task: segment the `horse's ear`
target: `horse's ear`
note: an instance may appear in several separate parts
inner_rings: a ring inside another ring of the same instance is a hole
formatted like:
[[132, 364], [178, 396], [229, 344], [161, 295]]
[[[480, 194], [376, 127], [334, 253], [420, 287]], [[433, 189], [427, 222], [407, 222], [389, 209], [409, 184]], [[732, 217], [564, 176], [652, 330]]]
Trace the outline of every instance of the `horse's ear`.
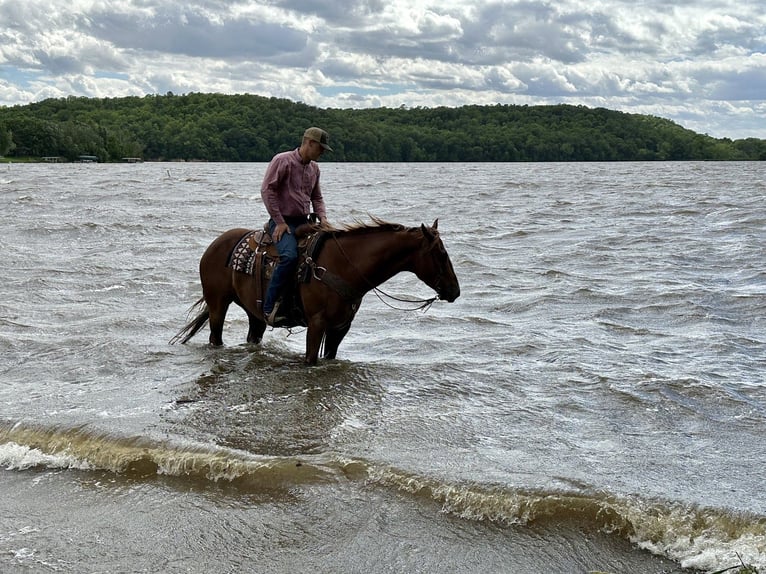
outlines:
[[428, 228], [425, 224], [421, 224], [421, 230], [423, 234], [429, 241], [433, 241], [435, 237], [434, 231], [432, 228]]
[[432, 226], [432, 229], [435, 230], [438, 228], [438, 217], [434, 222]]

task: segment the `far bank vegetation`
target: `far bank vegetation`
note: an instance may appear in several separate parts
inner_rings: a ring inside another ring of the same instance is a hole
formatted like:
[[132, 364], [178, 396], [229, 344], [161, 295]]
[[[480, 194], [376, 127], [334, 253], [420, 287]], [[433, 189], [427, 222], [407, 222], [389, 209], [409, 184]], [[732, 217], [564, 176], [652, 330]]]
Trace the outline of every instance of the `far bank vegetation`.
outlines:
[[24, 158], [54, 158], [69, 162], [88, 155], [103, 161], [120, 161], [126, 158], [158, 161], [181, 160], [265, 162], [277, 152], [297, 147], [303, 130], [312, 124], [328, 130], [334, 152], [323, 157], [323, 161], [369, 162], [657, 161], [678, 160], [766, 160], [766, 139], [719, 139], [688, 130], [665, 118], [571, 105], [535, 106], [500, 105], [426, 108], [322, 109], [287, 100], [253, 95], [192, 94], [176, 95], [170, 94], [139, 97], [101, 98], [69, 97], [20, 106], [0, 108], [0, 155], [11, 161]]

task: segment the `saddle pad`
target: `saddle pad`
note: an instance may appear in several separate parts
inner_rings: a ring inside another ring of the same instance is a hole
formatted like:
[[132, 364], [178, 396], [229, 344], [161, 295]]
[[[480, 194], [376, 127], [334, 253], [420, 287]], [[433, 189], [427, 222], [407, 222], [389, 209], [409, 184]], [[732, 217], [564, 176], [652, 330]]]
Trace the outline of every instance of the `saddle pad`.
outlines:
[[253, 249], [251, 244], [258, 244], [255, 241], [251, 242], [250, 240], [259, 231], [250, 231], [243, 236], [231, 252], [227, 266], [239, 272], [250, 274], [254, 274], [255, 269], [256, 251]]

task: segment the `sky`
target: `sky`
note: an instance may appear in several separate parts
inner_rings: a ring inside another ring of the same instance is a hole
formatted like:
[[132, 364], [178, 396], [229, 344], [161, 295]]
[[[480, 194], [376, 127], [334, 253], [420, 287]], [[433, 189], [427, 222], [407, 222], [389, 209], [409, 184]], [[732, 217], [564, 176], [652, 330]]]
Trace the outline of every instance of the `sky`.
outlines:
[[323, 108], [420, 107], [509, 104], [527, 105], [570, 104], [660, 116], [697, 132], [717, 137], [766, 139], [766, 6], [763, 0], [335, 0], [0, 0], [0, 107], [70, 96], [115, 97], [173, 93], [244, 93], [283, 98]]

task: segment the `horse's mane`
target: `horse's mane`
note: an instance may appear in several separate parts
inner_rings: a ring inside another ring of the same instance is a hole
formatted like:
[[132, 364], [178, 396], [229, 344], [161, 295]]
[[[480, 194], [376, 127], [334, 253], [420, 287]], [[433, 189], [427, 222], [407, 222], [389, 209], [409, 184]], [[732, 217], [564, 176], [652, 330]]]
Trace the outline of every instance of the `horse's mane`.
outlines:
[[318, 231], [328, 232], [345, 236], [352, 235], [361, 235], [384, 231], [400, 231], [413, 230], [417, 228], [409, 228], [403, 225], [386, 221], [376, 216], [370, 216], [372, 222], [368, 223], [357, 221], [346, 224], [342, 224], [338, 227], [316, 224], [307, 224], [300, 226], [296, 232], [299, 238]]
[[389, 222], [375, 216], [370, 216], [372, 223], [367, 223], [358, 221], [348, 224], [343, 224], [338, 230], [349, 234], [363, 234], [378, 231], [402, 231], [406, 229], [406, 227], [400, 224]]

